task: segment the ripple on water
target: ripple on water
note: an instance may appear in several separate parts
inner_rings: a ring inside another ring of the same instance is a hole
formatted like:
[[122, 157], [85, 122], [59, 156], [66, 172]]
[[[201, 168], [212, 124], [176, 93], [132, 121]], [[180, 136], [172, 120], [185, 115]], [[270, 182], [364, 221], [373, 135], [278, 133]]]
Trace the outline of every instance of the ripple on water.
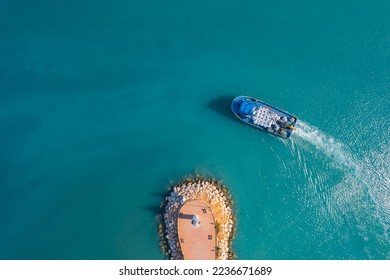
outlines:
[[[297, 160], [300, 171], [296, 171], [292, 176], [302, 176], [307, 185], [298, 187], [301, 193], [300, 202], [306, 210], [316, 210], [316, 217], [312, 217], [318, 224], [318, 231], [334, 230], [344, 234], [345, 240], [349, 238], [348, 234], [358, 235], [366, 244], [364, 249], [368, 258], [389, 258], [390, 250], [390, 182], [389, 174], [390, 152], [389, 145], [377, 146], [355, 155], [342, 143], [327, 135], [318, 129], [304, 122], [298, 122], [296, 131], [290, 141], [285, 142], [291, 153]], [[368, 244], [373, 242], [381, 244], [382, 250], [369, 249], [375, 247]], [[321, 161], [320, 167], [314, 165], [312, 160]], [[350, 233], [345, 232], [345, 228], [351, 228]], [[335, 181], [336, 173], [340, 175]]]

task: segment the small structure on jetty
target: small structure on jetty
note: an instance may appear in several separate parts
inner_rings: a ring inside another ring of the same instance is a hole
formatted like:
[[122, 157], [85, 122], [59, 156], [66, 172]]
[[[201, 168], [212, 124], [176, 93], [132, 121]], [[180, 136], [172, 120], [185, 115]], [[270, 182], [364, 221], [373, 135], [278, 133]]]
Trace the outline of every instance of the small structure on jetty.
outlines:
[[234, 259], [235, 257], [231, 247], [236, 227], [236, 221], [231, 208], [233, 202], [227, 189], [220, 183], [213, 179], [195, 178], [189, 178], [180, 182], [173, 187], [162, 205], [164, 210], [163, 220], [159, 227], [159, 231], [160, 235], [163, 239], [161, 245], [169, 257], [174, 260], [214, 259], [221, 260]]

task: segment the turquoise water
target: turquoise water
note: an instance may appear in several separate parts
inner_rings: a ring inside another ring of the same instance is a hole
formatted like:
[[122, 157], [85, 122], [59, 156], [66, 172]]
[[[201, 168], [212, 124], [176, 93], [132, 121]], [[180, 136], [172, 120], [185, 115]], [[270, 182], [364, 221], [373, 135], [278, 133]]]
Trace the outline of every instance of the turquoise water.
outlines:
[[[223, 179], [234, 195], [238, 226], [234, 247], [239, 259], [390, 259], [390, 159], [388, 118], [390, 113], [390, 3], [386, 1], [205, 1], [83, 1], [0, 1], [0, 259], [164, 259], [158, 244], [156, 216], [168, 186], [184, 176], [195, 172]], [[289, 141], [279, 139], [241, 123], [233, 117], [229, 107], [231, 98], [242, 94], [251, 95], [282, 108], [299, 117], [298, 130]]]

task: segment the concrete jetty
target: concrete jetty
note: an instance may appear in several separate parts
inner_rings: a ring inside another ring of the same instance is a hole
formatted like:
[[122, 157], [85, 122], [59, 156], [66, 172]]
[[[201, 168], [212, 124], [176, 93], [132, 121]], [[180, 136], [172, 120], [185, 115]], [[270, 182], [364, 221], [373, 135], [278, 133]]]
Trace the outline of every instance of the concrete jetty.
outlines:
[[234, 259], [235, 257], [231, 247], [236, 225], [236, 220], [231, 209], [232, 201], [227, 189], [221, 184], [212, 179], [196, 178], [198, 179], [186, 179], [174, 186], [169, 194], [165, 199], [165, 209], [162, 223], [159, 228], [160, 234], [163, 238], [162, 246], [166, 251], [170, 258], [174, 260], [193, 259], [214, 259], [221, 260]]

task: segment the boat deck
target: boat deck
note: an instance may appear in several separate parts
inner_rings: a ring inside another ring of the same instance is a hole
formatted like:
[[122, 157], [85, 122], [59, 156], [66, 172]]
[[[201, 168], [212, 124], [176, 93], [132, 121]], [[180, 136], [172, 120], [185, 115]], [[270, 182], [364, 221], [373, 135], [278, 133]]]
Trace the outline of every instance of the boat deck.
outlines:
[[[181, 249], [184, 259], [189, 260], [216, 260], [216, 229], [214, 216], [209, 206], [201, 200], [189, 200], [184, 203], [180, 209], [177, 222], [178, 234]], [[194, 223], [194, 219], [200, 221], [200, 223]]]
[[237, 96], [232, 102], [231, 107], [233, 112], [239, 119], [248, 124], [256, 127], [266, 131], [272, 134], [286, 139], [290, 137], [293, 132], [297, 121], [296, 117], [283, 110], [277, 108], [269, 104], [257, 99], [251, 97], [245, 96]]

